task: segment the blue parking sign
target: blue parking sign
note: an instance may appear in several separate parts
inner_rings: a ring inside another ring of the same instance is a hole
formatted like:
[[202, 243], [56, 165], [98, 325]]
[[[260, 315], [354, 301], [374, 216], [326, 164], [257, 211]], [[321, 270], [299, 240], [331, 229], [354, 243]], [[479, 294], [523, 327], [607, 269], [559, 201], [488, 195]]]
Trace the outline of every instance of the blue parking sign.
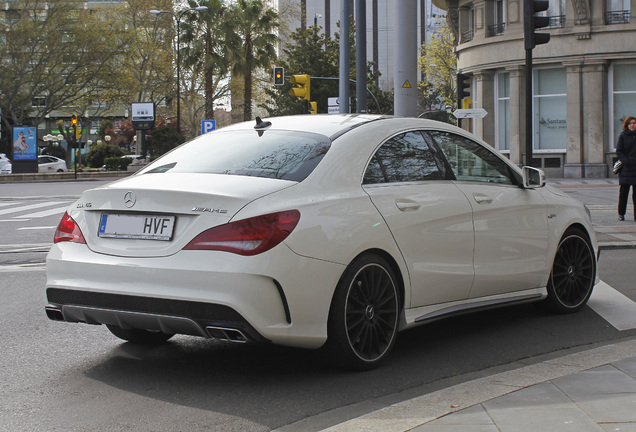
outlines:
[[204, 134], [212, 131], [216, 129], [216, 121], [214, 120], [202, 120], [201, 127], [202, 134]]

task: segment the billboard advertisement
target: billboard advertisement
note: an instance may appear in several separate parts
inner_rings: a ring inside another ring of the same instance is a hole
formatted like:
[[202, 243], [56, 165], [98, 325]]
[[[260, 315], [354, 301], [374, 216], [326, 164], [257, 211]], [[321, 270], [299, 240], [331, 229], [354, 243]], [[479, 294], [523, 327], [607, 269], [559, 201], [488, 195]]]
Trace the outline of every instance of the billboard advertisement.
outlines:
[[34, 127], [15, 126], [13, 129], [13, 161], [28, 160], [37, 160], [37, 137], [36, 128]]

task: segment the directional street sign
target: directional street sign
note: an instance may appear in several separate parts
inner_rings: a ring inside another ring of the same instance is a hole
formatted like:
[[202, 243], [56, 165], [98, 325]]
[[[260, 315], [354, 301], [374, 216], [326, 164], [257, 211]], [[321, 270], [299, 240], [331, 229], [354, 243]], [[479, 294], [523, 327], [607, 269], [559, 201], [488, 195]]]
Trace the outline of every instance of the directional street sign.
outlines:
[[482, 108], [474, 108], [470, 109], [458, 109], [453, 112], [453, 114], [457, 119], [472, 118], [482, 118], [487, 115], [487, 111]]

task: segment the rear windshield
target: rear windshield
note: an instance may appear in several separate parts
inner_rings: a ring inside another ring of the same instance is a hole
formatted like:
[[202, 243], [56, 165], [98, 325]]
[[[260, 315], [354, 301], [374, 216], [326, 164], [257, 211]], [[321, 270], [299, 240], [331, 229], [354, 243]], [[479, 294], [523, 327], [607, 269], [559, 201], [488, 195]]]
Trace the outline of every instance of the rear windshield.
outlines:
[[203, 135], [175, 149], [144, 169], [140, 174], [172, 172], [179, 173], [207, 173], [261, 177], [301, 182], [312, 172], [329, 149], [331, 142], [326, 136], [308, 133], [268, 130], [260, 134], [256, 131], [218, 131]]

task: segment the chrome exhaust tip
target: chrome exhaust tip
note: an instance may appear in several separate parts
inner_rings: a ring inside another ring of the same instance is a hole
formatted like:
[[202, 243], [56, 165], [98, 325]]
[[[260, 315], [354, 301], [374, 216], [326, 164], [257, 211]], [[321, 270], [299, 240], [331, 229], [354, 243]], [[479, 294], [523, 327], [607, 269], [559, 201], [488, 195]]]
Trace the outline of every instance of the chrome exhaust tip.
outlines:
[[236, 343], [247, 343], [248, 339], [240, 330], [222, 327], [211, 326], [207, 326], [206, 329], [207, 332], [210, 337], [216, 339], [224, 340]]
[[62, 311], [60, 309], [50, 306], [46, 306], [45, 309], [47, 316], [50, 320], [57, 321], [65, 321]]

